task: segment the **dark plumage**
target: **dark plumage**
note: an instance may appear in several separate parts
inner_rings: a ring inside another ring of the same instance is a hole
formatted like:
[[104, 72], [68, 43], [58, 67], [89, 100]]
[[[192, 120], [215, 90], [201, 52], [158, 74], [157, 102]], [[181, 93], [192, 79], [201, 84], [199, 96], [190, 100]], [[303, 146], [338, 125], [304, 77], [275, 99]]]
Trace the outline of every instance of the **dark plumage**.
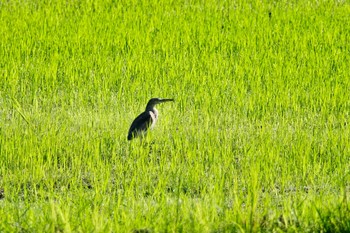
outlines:
[[128, 135], [127, 139], [130, 140], [136, 137], [141, 136], [146, 133], [149, 128], [153, 128], [158, 118], [158, 111], [155, 107], [157, 104], [170, 101], [174, 101], [175, 100], [171, 99], [151, 98], [153, 99], [150, 99], [146, 107], [146, 110], [138, 116], [136, 118], [132, 123], [128, 133]]

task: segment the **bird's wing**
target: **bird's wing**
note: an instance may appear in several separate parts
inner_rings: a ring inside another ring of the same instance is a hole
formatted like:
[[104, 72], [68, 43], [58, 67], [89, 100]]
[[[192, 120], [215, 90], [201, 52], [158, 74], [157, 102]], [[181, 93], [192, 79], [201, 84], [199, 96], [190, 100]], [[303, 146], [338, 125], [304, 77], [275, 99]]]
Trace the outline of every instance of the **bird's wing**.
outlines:
[[139, 132], [144, 131], [146, 131], [152, 123], [152, 119], [151, 115], [148, 111], [142, 113], [133, 121], [129, 130], [128, 136], [128, 140], [131, 140], [134, 136], [136, 134]]

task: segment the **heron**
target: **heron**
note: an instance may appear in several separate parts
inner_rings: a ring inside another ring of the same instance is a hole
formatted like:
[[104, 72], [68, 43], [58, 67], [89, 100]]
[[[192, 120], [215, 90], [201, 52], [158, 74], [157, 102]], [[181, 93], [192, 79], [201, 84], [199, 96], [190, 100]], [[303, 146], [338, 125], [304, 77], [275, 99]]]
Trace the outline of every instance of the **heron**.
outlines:
[[158, 110], [154, 107], [158, 104], [171, 101], [174, 101], [174, 99], [158, 98], [153, 98], [148, 101], [145, 111], [136, 117], [134, 121], [132, 123], [129, 130], [127, 140], [131, 140], [136, 137], [144, 135], [147, 131], [148, 129], [152, 129], [156, 123], [158, 118]]

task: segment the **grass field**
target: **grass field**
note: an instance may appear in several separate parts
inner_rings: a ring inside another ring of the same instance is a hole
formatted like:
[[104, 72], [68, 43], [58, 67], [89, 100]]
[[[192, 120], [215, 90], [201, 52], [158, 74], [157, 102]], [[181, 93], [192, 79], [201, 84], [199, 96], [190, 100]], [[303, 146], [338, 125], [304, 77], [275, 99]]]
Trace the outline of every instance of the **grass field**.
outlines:
[[[8, 0], [0, 2], [0, 232], [266, 232], [350, 232], [350, 3], [346, 1], [154, 1], [75, 0], [63, 1]], [[156, 128], [143, 140], [126, 141], [127, 133], [132, 120], [142, 111], [151, 97], [175, 98], [176, 102], [159, 105], [160, 118]]]

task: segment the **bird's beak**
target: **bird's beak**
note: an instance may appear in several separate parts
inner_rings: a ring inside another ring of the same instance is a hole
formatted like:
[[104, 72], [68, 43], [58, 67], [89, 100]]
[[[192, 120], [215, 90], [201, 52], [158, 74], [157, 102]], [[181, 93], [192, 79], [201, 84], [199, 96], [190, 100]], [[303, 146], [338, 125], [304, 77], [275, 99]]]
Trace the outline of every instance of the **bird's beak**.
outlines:
[[160, 103], [167, 102], [174, 101], [174, 99], [160, 99]]

